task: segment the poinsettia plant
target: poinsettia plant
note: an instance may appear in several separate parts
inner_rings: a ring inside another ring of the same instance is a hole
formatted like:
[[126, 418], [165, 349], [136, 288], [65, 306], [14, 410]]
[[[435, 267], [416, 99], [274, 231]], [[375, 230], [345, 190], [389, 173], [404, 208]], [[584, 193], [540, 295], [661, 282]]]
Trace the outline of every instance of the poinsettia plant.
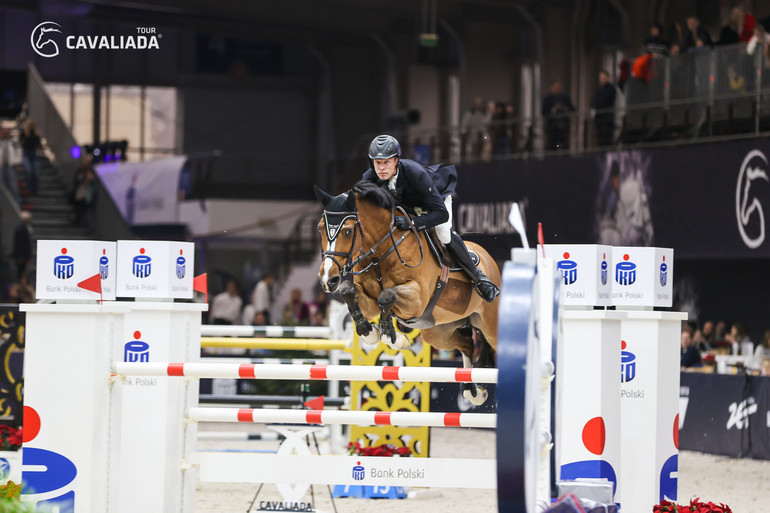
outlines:
[[18, 450], [22, 444], [22, 429], [6, 425], [0, 425], [0, 450], [8, 451], [9, 450]]
[[701, 502], [699, 498], [689, 500], [691, 504], [683, 506], [664, 500], [660, 504], [653, 507], [653, 513], [671, 513], [675, 512], [680, 513], [732, 513], [730, 507], [722, 503], [716, 504], [712, 502], [705, 503]]
[[406, 457], [410, 456], [413, 452], [407, 447], [397, 447], [392, 444], [384, 444], [376, 446], [364, 447], [358, 442], [351, 442], [348, 446], [348, 453], [351, 455], [367, 456]]

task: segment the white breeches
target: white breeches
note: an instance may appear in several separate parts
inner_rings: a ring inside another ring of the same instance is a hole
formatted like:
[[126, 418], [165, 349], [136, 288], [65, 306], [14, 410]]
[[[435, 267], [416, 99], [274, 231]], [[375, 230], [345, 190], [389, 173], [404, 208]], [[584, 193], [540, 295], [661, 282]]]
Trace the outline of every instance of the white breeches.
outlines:
[[436, 232], [439, 239], [442, 244], [447, 244], [451, 241], [452, 221], [452, 197], [453, 196], [449, 195], [445, 198], [444, 202], [449, 215], [449, 218], [446, 222], [436, 226]]

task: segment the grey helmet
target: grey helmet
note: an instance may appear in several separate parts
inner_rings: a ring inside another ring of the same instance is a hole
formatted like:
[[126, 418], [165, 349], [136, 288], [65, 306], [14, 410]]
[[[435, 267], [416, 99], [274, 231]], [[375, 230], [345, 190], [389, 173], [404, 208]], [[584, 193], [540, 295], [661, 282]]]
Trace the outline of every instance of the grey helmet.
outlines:
[[379, 135], [373, 139], [369, 147], [368, 155], [370, 159], [387, 159], [395, 156], [400, 157], [401, 153], [401, 148], [399, 143], [392, 135]]

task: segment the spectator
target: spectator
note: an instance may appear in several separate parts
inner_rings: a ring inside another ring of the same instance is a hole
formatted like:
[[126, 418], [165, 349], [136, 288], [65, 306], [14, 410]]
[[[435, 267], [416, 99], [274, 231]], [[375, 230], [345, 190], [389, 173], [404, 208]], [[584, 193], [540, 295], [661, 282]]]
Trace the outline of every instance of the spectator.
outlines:
[[213, 320], [213, 324], [231, 325], [237, 323], [241, 313], [242, 299], [240, 298], [236, 282], [230, 279], [227, 284], [225, 291], [215, 296], [212, 302], [210, 316]]
[[756, 346], [750, 367], [760, 369], [764, 360], [770, 359], [770, 329], [765, 331], [762, 342]]
[[507, 116], [505, 104], [501, 102], [494, 103], [494, 109], [491, 116], [491, 121], [489, 130], [492, 143], [492, 154], [498, 156], [506, 156], [510, 155], [510, 140], [508, 136]]
[[10, 131], [6, 128], [0, 128], [0, 171], [2, 171], [2, 180], [10, 192], [17, 204], [21, 206], [21, 198], [18, 185], [18, 179], [17, 170], [22, 159], [21, 151], [10, 136]]
[[31, 118], [27, 118], [24, 127], [19, 136], [19, 141], [23, 151], [23, 163], [26, 175], [25, 180], [30, 195], [37, 196], [37, 187], [39, 171], [39, 167], [37, 159], [37, 150], [42, 147], [40, 137], [37, 131], [36, 124]]
[[700, 26], [700, 23], [697, 17], [691, 16], [686, 19], [687, 30], [683, 32], [680, 24], [677, 21], [677, 31], [679, 32], [681, 41], [680, 48], [681, 52], [686, 52], [692, 47], [696, 47], [696, 41], [699, 36], [702, 40], [704, 45], [711, 47], [713, 46], [713, 41], [709, 32], [704, 28]]
[[727, 333], [727, 325], [725, 321], [717, 321], [714, 331], [715, 342], [717, 343], [726, 341]]
[[302, 300], [302, 291], [298, 288], [294, 288], [291, 293], [289, 302], [284, 306], [283, 316], [284, 322], [288, 325], [308, 325], [310, 318], [308, 304]]
[[596, 130], [597, 141], [599, 146], [608, 146], [612, 144], [614, 140], [615, 117], [614, 112], [615, 101], [617, 93], [609, 72], [605, 70], [601, 70], [599, 74], [599, 82], [600, 88], [594, 96], [591, 102], [591, 108], [595, 111], [594, 115]]
[[746, 93], [746, 84], [745, 77], [737, 72], [734, 64], [728, 64], [727, 69], [727, 75], [728, 75], [730, 91], [734, 93]]
[[620, 90], [624, 92], [626, 82], [630, 79], [631, 75], [631, 63], [628, 59], [624, 58], [619, 64], [619, 74], [617, 82], [617, 85]]
[[75, 217], [74, 224], [77, 226], [90, 226], [90, 211], [94, 204], [94, 200], [96, 192], [96, 176], [92, 166], [91, 158], [86, 157], [81, 160], [81, 165], [75, 175], [73, 182], [73, 188], [71, 194], [71, 199], [74, 204], [75, 210]]
[[704, 352], [710, 350], [709, 345], [706, 339], [701, 330], [695, 330], [692, 335], [692, 340], [693, 344], [697, 347], [700, 352]]
[[516, 151], [517, 131], [517, 124], [514, 113], [514, 105], [510, 102], [505, 103], [506, 127], [506, 132], [508, 136], [510, 143], [510, 147], [511, 151]]
[[760, 365], [760, 375], [763, 376], [770, 376], [770, 358], [763, 360]]
[[35, 303], [35, 289], [29, 284], [27, 272], [21, 275], [16, 283], [9, 288], [9, 301], [12, 303]]
[[680, 364], [682, 368], [688, 368], [701, 365], [701, 357], [700, 353], [692, 340], [691, 334], [687, 331], [682, 331], [681, 336], [681, 351]]
[[570, 125], [570, 113], [576, 110], [572, 103], [571, 98], [563, 92], [563, 87], [561, 81], [557, 80], [552, 80], [549, 87], [549, 94], [543, 98], [542, 109], [542, 114], [546, 119], [547, 144], [545, 149], [552, 150], [561, 150], [569, 148]]
[[490, 119], [485, 107], [484, 101], [479, 97], [474, 99], [470, 108], [464, 113], [462, 121], [462, 132], [465, 143], [465, 154], [466, 158], [477, 159], [481, 157], [484, 146], [487, 144], [489, 137], [487, 131]]
[[704, 322], [701, 330], [704, 337], [709, 347], [713, 347], [713, 346], [716, 341], [715, 337], [714, 322], [710, 320]]
[[250, 324], [254, 326], [263, 326], [268, 324], [266, 316], [264, 312], [260, 311], [259, 311], [254, 314], [254, 316], [252, 322], [248, 324]]
[[17, 271], [17, 279], [20, 280], [26, 274], [26, 270], [32, 255], [32, 245], [30, 232], [31, 214], [27, 211], [22, 211], [20, 215], [21, 221], [15, 230], [11, 255], [16, 265]]
[[662, 28], [660, 24], [656, 23], [650, 26], [649, 35], [644, 42], [644, 53], [650, 53], [657, 56], [667, 56], [669, 53], [670, 44], [666, 39], [661, 36]]
[[260, 312], [264, 314], [265, 320], [265, 324], [270, 324], [270, 314], [273, 304], [273, 293], [272, 289], [275, 279], [271, 271], [267, 271], [263, 276], [263, 277], [257, 284], [252, 294], [252, 298], [251, 303], [253, 306], [255, 314]]
[[748, 42], [751, 38], [753, 36], [756, 25], [757, 25], [755, 16], [751, 12], [750, 6], [748, 1], [743, 1], [741, 7], [742, 21], [739, 33], [739, 42]]
[[744, 16], [742, 9], [739, 7], [734, 7], [731, 11], [728, 20], [722, 28], [718, 40], [717, 45], [725, 45], [736, 44], [740, 42], [740, 33], [742, 28]]
[[757, 50], [764, 57], [766, 67], [770, 66], [770, 34], [767, 33], [761, 24], [756, 24], [752, 38], [748, 42], [746, 48], [746, 53], [753, 56]]
[[[312, 325], [325, 325], [327, 324], [326, 320], [328, 316], [328, 298], [326, 293], [321, 290], [316, 295], [315, 299], [309, 306], [312, 321]], [[320, 313], [320, 318], [316, 315]]]
[[732, 325], [729, 339], [732, 343], [733, 350], [733, 354], [736, 355], [743, 353], [744, 344], [748, 344], [753, 345], [748, 335], [748, 332], [745, 326], [742, 322], [737, 322]]

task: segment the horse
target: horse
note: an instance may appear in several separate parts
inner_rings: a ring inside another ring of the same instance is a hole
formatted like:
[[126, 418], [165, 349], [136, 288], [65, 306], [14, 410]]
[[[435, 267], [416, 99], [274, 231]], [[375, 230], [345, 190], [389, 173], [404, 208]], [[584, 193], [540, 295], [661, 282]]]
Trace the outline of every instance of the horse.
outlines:
[[[494, 363], [497, 339], [498, 299], [491, 303], [485, 302], [476, 292], [464, 271], [439, 264], [438, 257], [427, 254], [428, 232], [415, 230], [404, 231], [393, 227], [395, 213], [410, 218], [404, 209], [396, 206], [394, 195], [371, 182], [363, 181], [347, 192], [334, 197], [315, 186], [316, 197], [325, 208], [318, 226], [322, 242], [322, 260], [319, 276], [323, 290], [328, 293], [339, 292], [348, 307], [360, 339], [368, 345], [376, 345], [381, 341], [394, 349], [404, 349], [410, 346], [409, 339], [394, 329], [393, 317], [406, 326], [420, 329], [424, 340], [434, 348], [446, 350], [459, 349], [465, 367], [492, 367]], [[481, 246], [468, 241], [468, 249], [479, 257], [479, 267], [498, 288], [501, 283], [500, 272], [494, 260]], [[473, 404], [480, 405], [486, 401], [488, 393], [483, 385], [462, 383], [463, 396]], [[379, 327], [370, 323], [379, 315]]]

